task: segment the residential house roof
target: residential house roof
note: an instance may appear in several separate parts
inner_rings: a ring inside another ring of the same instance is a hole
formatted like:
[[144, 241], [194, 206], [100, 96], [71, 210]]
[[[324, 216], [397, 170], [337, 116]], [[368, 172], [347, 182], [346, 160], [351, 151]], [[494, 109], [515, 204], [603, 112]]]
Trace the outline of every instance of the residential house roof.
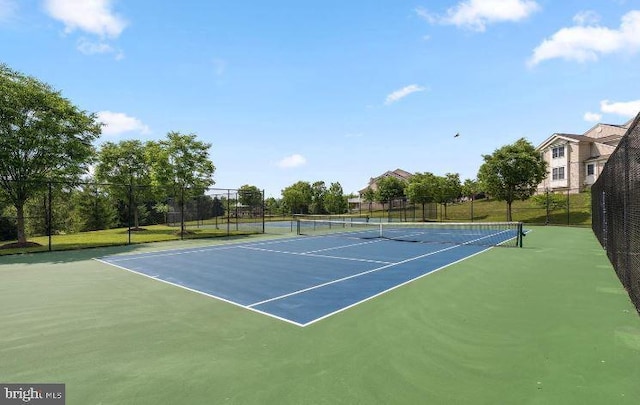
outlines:
[[359, 190], [359, 193], [362, 193], [369, 188], [375, 189], [377, 181], [385, 177], [394, 177], [399, 179], [403, 181], [408, 181], [414, 174], [399, 168], [392, 171], [387, 171], [379, 176], [370, 178], [369, 183], [365, 188]]
[[604, 144], [610, 146], [616, 146], [624, 134], [630, 126], [632, 120], [630, 120], [625, 123], [620, 125], [599, 123], [595, 125], [583, 134], [557, 133], [553, 134], [539, 145], [536, 149], [541, 150], [550, 146], [559, 140], [565, 140], [571, 142], [588, 142]]

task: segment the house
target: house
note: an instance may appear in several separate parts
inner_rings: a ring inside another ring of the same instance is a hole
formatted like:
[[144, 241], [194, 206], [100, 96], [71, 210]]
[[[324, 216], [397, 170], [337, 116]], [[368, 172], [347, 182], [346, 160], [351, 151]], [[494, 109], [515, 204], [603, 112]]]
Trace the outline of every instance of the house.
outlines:
[[393, 171], [388, 171], [379, 176], [374, 178], [370, 178], [368, 185], [364, 189], [359, 190], [359, 194], [361, 195], [369, 188], [376, 192], [377, 188], [377, 182], [381, 179], [387, 177], [394, 177], [402, 181], [407, 182], [413, 175], [413, 174], [401, 169], [397, 169]]
[[548, 164], [548, 177], [537, 187], [540, 193], [547, 191], [577, 193], [589, 188], [597, 179], [609, 157], [616, 148], [622, 137], [629, 128], [631, 120], [624, 124], [618, 125], [599, 123], [581, 135], [564, 133], [555, 133], [539, 145], [536, 149], [541, 153], [543, 158]]
[[377, 182], [381, 179], [387, 177], [394, 177], [402, 181], [407, 182], [414, 174], [401, 169], [396, 169], [392, 171], [387, 171], [379, 176], [370, 178], [367, 186], [359, 191], [359, 197], [349, 199], [348, 201], [350, 210], [355, 211], [359, 211], [362, 209], [367, 209], [377, 210], [382, 209], [382, 205], [376, 202], [370, 203], [364, 201], [363, 194], [369, 189], [376, 191], [377, 189]]

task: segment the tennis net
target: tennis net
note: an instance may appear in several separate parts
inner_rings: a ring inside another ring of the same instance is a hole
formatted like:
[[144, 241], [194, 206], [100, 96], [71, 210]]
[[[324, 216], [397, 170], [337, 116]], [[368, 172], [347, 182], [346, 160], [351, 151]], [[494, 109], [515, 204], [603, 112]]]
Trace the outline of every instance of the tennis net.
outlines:
[[363, 221], [341, 221], [319, 220], [297, 219], [297, 234], [311, 236], [336, 236], [360, 239], [371, 239], [380, 238], [398, 241], [424, 243], [446, 243], [463, 245], [522, 247], [523, 228], [521, 222], [459, 223], [410, 223], [406, 222], [392, 223], [374, 223]]

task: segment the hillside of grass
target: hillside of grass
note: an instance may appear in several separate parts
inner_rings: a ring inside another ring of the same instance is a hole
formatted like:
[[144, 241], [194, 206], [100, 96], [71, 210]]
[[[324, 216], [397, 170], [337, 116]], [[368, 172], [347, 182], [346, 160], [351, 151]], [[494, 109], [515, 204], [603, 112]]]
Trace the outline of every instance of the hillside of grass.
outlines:
[[[591, 199], [590, 193], [570, 194], [565, 201], [563, 208], [547, 210], [546, 206], [540, 206], [533, 198], [525, 201], [515, 201], [512, 205], [512, 220], [533, 224], [541, 224], [579, 226], [591, 226]], [[507, 220], [507, 204], [503, 201], [498, 201], [488, 198], [474, 201], [468, 201], [449, 204], [445, 206], [432, 204], [425, 208], [425, 219], [431, 221], [473, 221], [498, 222]], [[390, 210], [370, 211], [362, 210], [363, 213], [367, 213], [373, 218], [386, 218], [390, 217], [394, 220], [413, 221], [422, 221], [422, 206], [408, 206]]]

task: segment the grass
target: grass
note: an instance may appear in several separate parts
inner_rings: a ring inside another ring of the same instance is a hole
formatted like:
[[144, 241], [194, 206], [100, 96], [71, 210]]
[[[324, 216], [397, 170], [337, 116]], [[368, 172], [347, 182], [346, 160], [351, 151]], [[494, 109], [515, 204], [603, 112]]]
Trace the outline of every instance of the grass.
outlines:
[[[129, 244], [128, 228], [114, 229], [52, 236], [52, 250], [67, 250], [106, 246]], [[590, 193], [569, 194], [569, 210], [564, 209], [551, 211], [548, 219], [550, 224], [590, 226], [591, 222]], [[506, 221], [506, 206], [504, 202], [486, 199], [473, 202], [473, 221], [497, 222]], [[132, 232], [131, 243], [146, 243], [181, 239], [177, 228], [163, 225], [144, 226], [145, 231]], [[531, 200], [514, 202], [512, 208], [513, 220], [533, 224], [543, 224], [547, 222], [546, 210], [534, 204]], [[468, 222], [472, 220], [471, 211], [471, 202], [448, 204], [445, 215], [440, 206], [437, 214], [432, 214], [431, 219]], [[212, 222], [203, 227], [197, 227], [195, 223], [186, 223], [190, 233], [182, 238], [211, 238], [229, 236], [226, 231], [226, 222], [222, 221], [216, 230]], [[22, 248], [0, 249], [0, 256], [10, 254], [39, 252], [49, 250], [49, 239], [45, 236], [28, 238], [30, 242], [37, 242], [41, 246]], [[414, 209], [392, 211], [392, 216], [399, 217], [409, 221], [421, 220], [421, 207]], [[371, 217], [388, 217], [388, 211], [373, 211]], [[232, 231], [231, 236], [246, 235], [257, 231]], [[246, 219], [239, 222], [252, 222], [256, 219]], [[277, 220], [282, 220], [286, 217], [276, 217]], [[363, 215], [368, 212], [363, 210]]]
[[[52, 236], [52, 250], [68, 250], [107, 246], [125, 245], [129, 243], [129, 235], [128, 228], [113, 229]], [[144, 243], [168, 241], [181, 239], [179, 227], [172, 227], [164, 225], [144, 226], [142, 231], [131, 232], [131, 243]], [[254, 232], [231, 230], [228, 234], [226, 224], [221, 224], [218, 229], [212, 226], [198, 228], [191, 225], [187, 227], [188, 233], [182, 236], [185, 239], [212, 238], [225, 237], [230, 236], [235, 237], [249, 234]], [[48, 251], [49, 240], [47, 236], [29, 238], [29, 241], [41, 244], [37, 247], [0, 249], [0, 255]]]
[[68, 404], [270, 404], [414, 404], [636, 404], [640, 390], [640, 319], [590, 230], [578, 228], [534, 227], [523, 249], [492, 249], [305, 328], [299, 327], [93, 261], [91, 257], [120, 252], [139, 252], [178, 246], [174, 243], [140, 245], [4, 257], [0, 262], [0, 382], [65, 382]]
[[[471, 203], [470, 201], [459, 203], [447, 204], [445, 216], [443, 206], [438, 206], [437, 212], [426, 213], [429, 220], [471, 221], [473, 212], [473, 221], [498, 222], [507, 220], [506, 202], [489, 199], [481, 199]], [[590, 193], [569, 194], [569, 209], [550, 210], [548, 220], [549, 224], [579, 226], [591, 226], [591, 204]], [[547, 209], [537, 205], [530, 199], [525, 201], [514, 201], [512, 205], [512, 220], [533, 224], [547, 224]], [[413, 209], [394, 209], [391, 216], [397, 218], [402, 217], [410, 220], [422, 220], [422, 209], [420, 205]], [[370, 214], [374, 217], [385, 217], [389, 215], [388, 211], [375, 211]], [[363, 209], [362, 213], [369, 213]]]

